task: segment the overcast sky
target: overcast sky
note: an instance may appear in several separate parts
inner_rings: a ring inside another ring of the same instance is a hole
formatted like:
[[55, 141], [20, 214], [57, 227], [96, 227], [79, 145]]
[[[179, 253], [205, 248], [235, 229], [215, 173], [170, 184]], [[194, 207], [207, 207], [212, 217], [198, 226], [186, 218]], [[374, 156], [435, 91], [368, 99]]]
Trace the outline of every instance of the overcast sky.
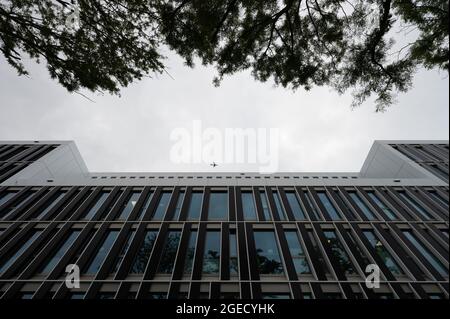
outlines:
[[[90, 95], [95, 104], [76, 94], [69, 94], [56, 82], [50, 79], [44, 65], [28, 64], [31, 77], [19, 77], [0, 56], [0, 140], [74, 140], [91, 171], [149, 171], [212, 171], [207, 163], [198, 165], [183, 165], [172, 163], [169, 159], [169, 152], [173, 144], [169, 138], [171, 131], [179, 127], [192, 128], [192, 121], [201, 120], [204, 127], [224, 128], [279, 128], [281, 133], [279, 149], [279, 171], [326, 172], [358, 172], [374, 140], [379, 139], [449, 139], [449, 82], [446, 73], [421, 71], [416, 75], [413, 90], [398, 97], [398, 103], [384, 113], [375, 113], [374, 103], [370, 102], [355, 110], [350, 109], [351, 95], [340, 96], [326, 87], [314, 89], [308, 92], [301, 90], [295, 92], [254, 81], [248, 72], [227, 77], [218, 89], [211, 84], [215, 70], [198, 65], [193, 69], [185, 67], [182, 60], [174, 55], [169, 55], [166, 64], [173, 79], [166, 75], [144, 80], [122, 90], [122, 97]], [[222, 164], [214, 171], [256, 171], [255, 165], [230, 165]]]

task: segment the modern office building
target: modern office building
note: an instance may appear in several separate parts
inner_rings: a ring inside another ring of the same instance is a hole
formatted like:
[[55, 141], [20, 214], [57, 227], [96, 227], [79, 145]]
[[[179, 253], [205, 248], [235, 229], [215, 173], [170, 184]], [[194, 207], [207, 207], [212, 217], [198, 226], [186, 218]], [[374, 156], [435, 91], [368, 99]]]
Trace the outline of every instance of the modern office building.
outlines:
[[[0, 142], [0, 299], [95, 299], [230, 298], [255, 299], [266, 298], [323, 299], [408, 298], [449, 298], [449, 141], [375, 141], [359, 173], [279, 173], [268, 175], [253, 173], [159, 173], [90, 173], [73, 142], [60, 141]], [[66, 267], [72, 263], [80, 267], [80, 288], [68, 288], [66, 284]], [[376, 264], [380, 271], [380, 288], [366, 287], [366, 266]]]

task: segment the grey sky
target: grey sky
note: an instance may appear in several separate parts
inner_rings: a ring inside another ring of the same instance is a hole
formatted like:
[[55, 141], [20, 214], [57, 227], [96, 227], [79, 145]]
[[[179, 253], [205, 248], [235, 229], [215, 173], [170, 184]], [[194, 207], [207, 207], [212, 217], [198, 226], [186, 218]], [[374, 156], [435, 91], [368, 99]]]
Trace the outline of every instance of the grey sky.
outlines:
[[[204, 127], [229, 128], [281, 128], [282, 135], [279, 153], [281, 171], [359, 171], [373, 141], [377, 139], [449, 139], [449, 85], [446, 73], [421, 71], [417, 74], [411, 91], [398, 97], [398, 103], [384, 113], [376, 114], [374, 105], [371, 101], [354, 110], [350, 109], [351, 95], [340, 96], [326, 87], [316, 88], [309, 92], [301, 90], [294, 92], [265, 83], [255, 82], [248, 72], [226, 78], [218, 89], [211, 85], [214, 69], [198, 66], [194, 69], [187, 68], [177, 56], [170, 55], [166, 62], [173, 79], [165, 75], [139, 82], [122, 91], [122, 97], [89, 95], [97, 103], [92, 103], [79, 95], [67, 93], [58, 83], [50, 79], [43, 65], [29, 64], [30, 77], [20, 77], [0, 57], [0, 140], [74, 140], [91, 171], [212, 171], [208, 165], [179, 165], [169, 162], [169, 150], [172, 145], [169, 139], [170, 131], [178, 127], [191, 128], [193, 120], [202, 120]], [[255, 171], [256, 167], [249, 165], [221, 165], [215, 171]]]

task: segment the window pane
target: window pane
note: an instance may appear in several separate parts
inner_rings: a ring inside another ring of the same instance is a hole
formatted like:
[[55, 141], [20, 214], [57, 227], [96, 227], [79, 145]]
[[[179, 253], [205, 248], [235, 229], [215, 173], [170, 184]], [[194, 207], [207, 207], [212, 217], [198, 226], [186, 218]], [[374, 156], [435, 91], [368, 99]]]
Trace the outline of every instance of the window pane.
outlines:
[[132, 192], [127, 201], [125, 202], [121, 212], [118, 218], [120, 220], [126, 220], [129, 216], [136, 204], [139, 198], [140, 194], [140, 192]]
[[170, 199], [171, 193], [169, 192], [162, 192], [158, 205], [154, 214], [152, 218], [152, 220], [161, 220], [164, 218]]
[[314, 205], [309, 192], [304, 192], [305, 197], [308, 204], [311, 209], [313, 216], [315, 219], [316, 220], [321, 220], [321, 218], [319, 214], [316, 209], [315, 205]]
[[135, 220], [141, 220], [144, 216], [147, 211], [148, 208], [150, 204], [153, 197], [153, 191], [150, 191], [147, 195], [144, 205], [142, 207], [136, 217]]
[[396, 216], [392, 210], [388, 207], [378, 198], [374, 192], [367, 192], [368, 195], [375, 203], [386, 215], [390, 220], [398, 220], [397, 216]]
[[238, 257], [237, 239], [236, 234], [236, 230], [232, 229], [229, 234], [230, 238], [229, 237], [230, 245], [230, 274], [233, 275], [238, 275], [239, 268]]
[[296, 220], [306, 220], [305, 215], [297, 197], [295, 193], [296, 192], [286, 192], [286, 196], [292, 211]]
[[277, 208], [278, 213], [280, 220], [287, 220], [287, 217], [283, 207], [282, 206], [281, 201], [279, 195], [277, 191], [272, 191], [273, 196], [276, 208]]
[[40, 219], [43, 217], [64, 197], [65, 193], [66, 192], [58, 192], [51, 198], [49, 202], [46, 203], [42, 209], [41, 207], [42, 211], [34, 218], [38, 219]]
[[167, 236], [164, 246], [160, 261], [159, 263], [157, 273], [171, 274], [172, 273], [176, 256], [180, 239], [181, 233], [180, 231], [170, 231]]
[[6, 260], [2, 260], [2, 264], [0, 268], [0, 273], [4, 272], [15, 262], [17, 258], [23, 254], [39, 236], [42, 232], [42, 230], [33, 230], [33, 232], [29, 235], [27, 240], [19, 247], [14, 247], [14, 252], [12, 256], [11, 256]]
[[128, 235], [127, 241], [125, 243], [120, 253], [117, 257], [112, 268], [112, 273], [116, 273], [118, 271], [123, 259], [125, 256], [135, 235], [136, 231], [137, 230], [131, 230], [131, 231]]
[[360, 209], [369, 221], [370, 220], [374, 220], [376, 219], [372, 212], [370, 210], [362, 200], [357, 193], [353, 192], [350, 192], [349, 194], [352, 199]]
[[16, 192], [8, 192], [10, 191], [3, 193], [0, 198], [0, 206], [1, 206], [11, 199], [15, 194], [16, 196]]
[[181, 212], [183, 202], [185, 195], [185, 191], [183, 190], [182, 189], [179, 193], [178, 197], [174, 214], [173, 220], [178, 221], [176, 220], [180, 220], [179, 219]]
[[197, 231], [195, 230], [191, 230], [189, 238], [189, 242], [184, 265], [184, 273], [189, 275], [192, 271], [193, 260], [195, 255], [195, 251], [197, 238]]
[[144, 240], [135, 257], [131, 268], [130, 273], [135, 274], [143, 274], [144, 272], [153, 247], [154, 242], [156, 239], [158, 231], [152, 230], [148, 230], [145, 235]]
[[332, 252], [334, 256], [338, 261], [343, 271], [347, 274], [352, 275], [357, 273], [353, 265], [349, 256], [345, 250], [342, 244], [337, 237], [336, 233], [333, 231], [324, 231], [324, 234], [327, 239], [329, 244], [331, 247]]
[[86, 269], [85, 273], [91, 275], [93, 275], [97, 273], [115, 241], [120, 231], [116, 230], [112, 230], [108, 232], [108, 233], [102, 244], [89, 265]]
[[202, 273], [205, 274], [219, 274], [220, 256], [220, 231], [207, 231], [206, 234], [204, 254], [203, 258], [203, 262]]
[[327, 195], [323, 192], [319, 192], [317, 193], [319, 198], [329, 215], [332, 220], [341, 220], [341, 218], [340, 216], [332, 204]]
[[225, 192], [212, 192], [210, 195], [209, 205], [208, 212], [208, 220], [227, 220], [228, 212], [228, 194]]
[[448, 269], [442, 264], [440, 260], [433, 255], [429, 250], [429, 249], [422, 244], [411, 231], [404, 230], [406, 231], [402, 231], [403, 233], [407, 238], [420, 252], [427, 261], [444, 277], [448, 277]]
[[303, 248], [300, 243], [298, 235], [296, 231], [286, 231], [285, 234], [287, 241], [289, 249], [297, 274], [307, 274], [311, 273], [311, 271], [305, 254]]
[[39, 272], [39, 273], [44, 274], [49, 274], [54, 268], [72, 245], [80, 233], [82, 231], [78, 230], [72, 230], [70, 234], [65, 241], [61, 244], [60, 245], [56, 252], [51, 259], [49, 259], [48, 263], [44, 266], [42, 268]]
[[98, 196], [94, 201], [95, 202], [91, 207], [84, 215], [84, 216], [81, 218], [85, 220], [89, 220], [95, 215], [106, 200], [109, 194], [109, 192], [101, 192]]
[[270, 221], [272, 220], [268, 203], [267, 197], [265, 191], [259, 191], [259, 193], [262, 205], [264, 217], [265, 217], [265, 220]]
[[193, 192], [191, 196], [191, 200], [189, 205], [188, 214], [188, 220], [199, 220], [200, 214], [201, 213], [202, 201], [203, 193], [199, 192]]
[[428, 220], [432, 219], [428, 212], [423, 208], [421, 207], [419, 203], [418, 203], [407, 194], [404, 192], [399, 192], [399, 195], [415, 209], [425, 220]]
[[384, 263], [393, 274], [397, 274], [398, 275], [403, 274], [403, 272], [398, 265], [392, 256], [389, 252], [383, 245], [380, 240], [376, 238], [374, 233], [371, 231], [363, 231], [363, 232], [365, 236], [369, 241], [371, 245], [375, 250], [378, 255], [383, 261]]
[[252, 192], [243, 192], [241, 193], [242, 201], [242, 205], [244, 217], [244, 220], [256, 220], [256, 211]]
[[283, 267], [281, 259], [276, 241], [275, 235], [273, 231], [254, 231], [254, 238], [255, 242], [257, 257], [257, 266], [260, 274], [280, 274], [284, 273]]

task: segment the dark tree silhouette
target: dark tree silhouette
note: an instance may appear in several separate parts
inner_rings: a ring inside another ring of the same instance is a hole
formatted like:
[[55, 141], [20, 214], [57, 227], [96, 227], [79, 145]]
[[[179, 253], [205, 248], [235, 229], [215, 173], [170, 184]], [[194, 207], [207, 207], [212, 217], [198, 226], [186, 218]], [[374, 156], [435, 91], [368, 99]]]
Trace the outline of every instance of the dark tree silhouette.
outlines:
[[[62, 8], [71, 6], [68, 0], [0, 0], [0, 49], [7, 60], [21, 75], [26, 73], [22, 63], [23, 54], [27, 54], [33, 58], [46, 60], [50, 74], [70, 91], [86, 88], [92, 90], [105, 90], [117, 94], [120, 88], [150, 73], [163, 71], [162, 57], [158, 50], [164, 43], [181, 55], [189, 66], [193, 66], [196, 58], [206, 65], [213, 65], [219, 73], [214, 82], [218, 85], [223, 77], [249, 68], [256, 79], [262, 81], [273, 80], [275, 84], [294, 89], [328, 85], [342, 93], [350, 89], [354, 92], [354, 107], [373, 95], [377, 98], [377, 111], [381, 111], [391, 104], [396, 93], [409, 90], [416, 67], [436, 68], [449, 71], [449, 3], [444, 0], [189, 0], [124, 0], [74, 1], [79, 8], [80, 28], [75, 30], [65, 25], [67, 15]], [[418, 33], [416, 40], [395, 50], [391, 32], [395, 21]]]

